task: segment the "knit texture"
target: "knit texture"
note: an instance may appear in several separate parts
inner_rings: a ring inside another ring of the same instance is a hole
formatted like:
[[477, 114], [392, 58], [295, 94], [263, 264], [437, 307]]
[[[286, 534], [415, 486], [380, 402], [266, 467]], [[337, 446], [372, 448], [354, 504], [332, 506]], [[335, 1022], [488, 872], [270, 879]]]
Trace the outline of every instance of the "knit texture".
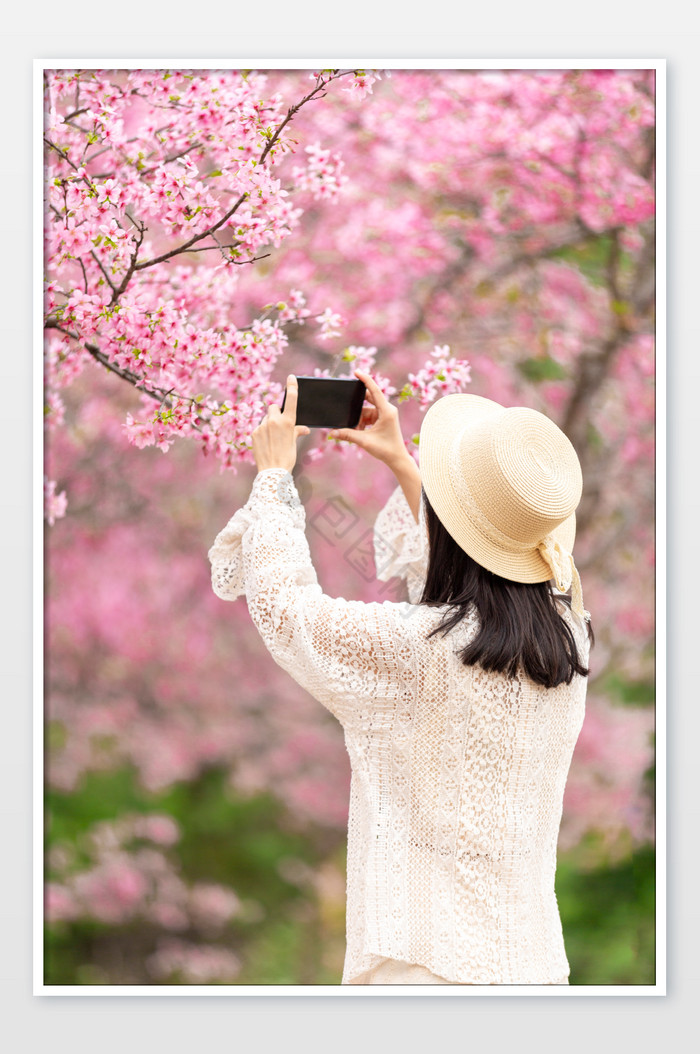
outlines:
[[[479, 629], [474, 612], [446, 636], [425, 639], [446, 609], [418, 605], [427, 566], [427, 538], [424, 516], [417, 525], [399, 487], [377, 517], [374, 532], [377, 577], [405, 579], [409, 601], [367, 603], [326, 596], [318, 583], [305, 534], [305, 513], [289, 471], [269, 468], [257, 474], [247, 503], [218, 535], [209, 553], [214, 593], [227, 601], [245, 595], [251, 617], [273, 659], [338, 719], [343, 728], [352, 771], [348, 827], [346, 953], [342, 984], [350, 984], [385, 958], [421, 966], [449, 982], [468, 984], [559, 984], [569, 973], [554, 886], [557, 842], [566, 777], [584, 715], [586, 679], [576, 676], [571, 684], [547, 690], [522, 677], [514, 679], [462, 664], [456, 654]], [[585, 627], [561, 604], [585, 663], [589, 653]]]

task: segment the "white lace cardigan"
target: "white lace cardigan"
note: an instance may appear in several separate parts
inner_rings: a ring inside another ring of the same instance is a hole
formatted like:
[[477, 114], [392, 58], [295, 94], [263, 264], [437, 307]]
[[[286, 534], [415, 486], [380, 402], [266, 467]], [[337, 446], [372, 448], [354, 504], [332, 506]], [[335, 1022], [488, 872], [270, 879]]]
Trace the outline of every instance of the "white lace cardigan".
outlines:
[[[245, 594], [249, 612], [275, 662], [336, 716], [343, 728], [352, 772], [348, 829], [346, 953], [342, 984], [351, 984], [383, 957], [418, 964], [454, 983], [520, 985], [559, 983], [569, 973], [554, 886], [557, 842], [566, 778], [584, 714], [586, 680], [580, 677], [553, 690], [462, 664], [455, 653], [477, 629], [472, 616], [446, 636], [425, 637], [446, 609], [418, 605], [426, 570], [427, 536], [423, 514], [417, 525], [400, 488], [395, 490], [375, 522], [374, 539], [378, 578], [402, 577], [407, 580], [408, 602], [361, 602], [326, 596], [319, 585], [305, 535], [305, 514], [290, 472], [271, 468], [257, 474], [248, 500], [217, 537], [209, 553], [214, 593], [229, 601]], [[587, 636], [576, 618], [566, 613], [584, 657], [588, 655]]]

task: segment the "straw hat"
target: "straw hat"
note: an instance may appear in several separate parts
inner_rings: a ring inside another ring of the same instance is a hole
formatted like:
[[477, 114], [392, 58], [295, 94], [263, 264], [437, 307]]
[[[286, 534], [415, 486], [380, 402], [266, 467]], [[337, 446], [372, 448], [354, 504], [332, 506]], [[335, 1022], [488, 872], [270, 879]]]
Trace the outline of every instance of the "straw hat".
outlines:
[[572, 556], [576, 527], [575, 511], [582, 494], [582, 475], [579, 460], [569, 439], [547, 416], [526, 407], [506, 408], [489, 399], [469, 394], [453, 394], [441, 398], [428, 409], [420, 430], [419, 453], [421, 479], [429, 501], [438, 518], [457, 544], [483, 567], [504, 578], [525, 584], [552, 580], [563, 593], [572, 588], [572, 609], [584, 617], [580, 580]]

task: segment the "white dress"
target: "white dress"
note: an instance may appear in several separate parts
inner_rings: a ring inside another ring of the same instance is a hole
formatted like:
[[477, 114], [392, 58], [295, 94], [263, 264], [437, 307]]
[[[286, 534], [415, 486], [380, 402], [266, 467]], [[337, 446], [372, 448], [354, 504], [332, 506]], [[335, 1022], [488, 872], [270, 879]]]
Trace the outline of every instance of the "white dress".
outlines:
[[[274, 661], [337, 717], [343, 728], [352, 771], [348, 828], [346, 952], [342, 984], [421, 983], [531, 985], [566, 983], [569, 971], [554, 886], [557, 842], [566, 777], [584, 715], [586, 679], [576, 675], [571, 684], [547, 690], [523, 677], [513, 679], [462, 664], [456, 653], [479, 628], [473, 613], [446, 636], [425, 637], [446, 610], [418, 605], [427, 565], [427, 538], [423, 516], [417, 525], [399, 487], [376, 519], [374, 536], [377, 573], [382, 580], [398, 575], [407, 581], [409, 601], [368, 603], [327, 596], [319, 585], [305, 535], [305, 513], [289, 471], [269, 468], [256, 475], [249, 499], [217, 537], [209, 553], [214, 593], [229, 601], [245, 594], [249, 611]], [[584, 661], [588, 659], [588, 641], [584, 624], [565, 610]]]

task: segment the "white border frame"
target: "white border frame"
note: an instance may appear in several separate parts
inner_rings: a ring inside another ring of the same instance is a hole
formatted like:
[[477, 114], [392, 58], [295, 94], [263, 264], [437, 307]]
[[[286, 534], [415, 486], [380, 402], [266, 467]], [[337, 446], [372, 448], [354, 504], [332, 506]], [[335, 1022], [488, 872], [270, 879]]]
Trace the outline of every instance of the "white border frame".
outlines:
[[[32, 307], [33, 335], [33, 563], [34, 598], [33, 625], [33, 992], [34, 996], [238, 997], [242, 996], [439, 997], [455, 998], [544, 996], [574, 998], [594, 996], [666, 996], [666, 988], [666, 683], [666, 570], [666, 428], [666, 332], [666, 59], [463, 59], [311, 59], [114, 59], [92, 60], [64, 58], [34, 60], [33, 181], [33, 284]], [[552, 69], [654, 69], [656, 73], [656, 269], [657, 275], [656, 320], [656, 702], [656, 984], [632, 986], [512, 986], [426, 987], [418, 985], [395, 986], [200, 985], [90, 986], [44, 984], [43, 927], [44, 890], [43, 871], [44, 789], [44, 598], [42, 589], [44, 561], [43, 485], [44, 463], [43, 389], [44, 381], [43, 350], [43, 72], [48, 69], [208, 69], [313, 70], [325, 67], [330, 60], [334, 68], [390, 70], [411, 69], [547, 70]]]

